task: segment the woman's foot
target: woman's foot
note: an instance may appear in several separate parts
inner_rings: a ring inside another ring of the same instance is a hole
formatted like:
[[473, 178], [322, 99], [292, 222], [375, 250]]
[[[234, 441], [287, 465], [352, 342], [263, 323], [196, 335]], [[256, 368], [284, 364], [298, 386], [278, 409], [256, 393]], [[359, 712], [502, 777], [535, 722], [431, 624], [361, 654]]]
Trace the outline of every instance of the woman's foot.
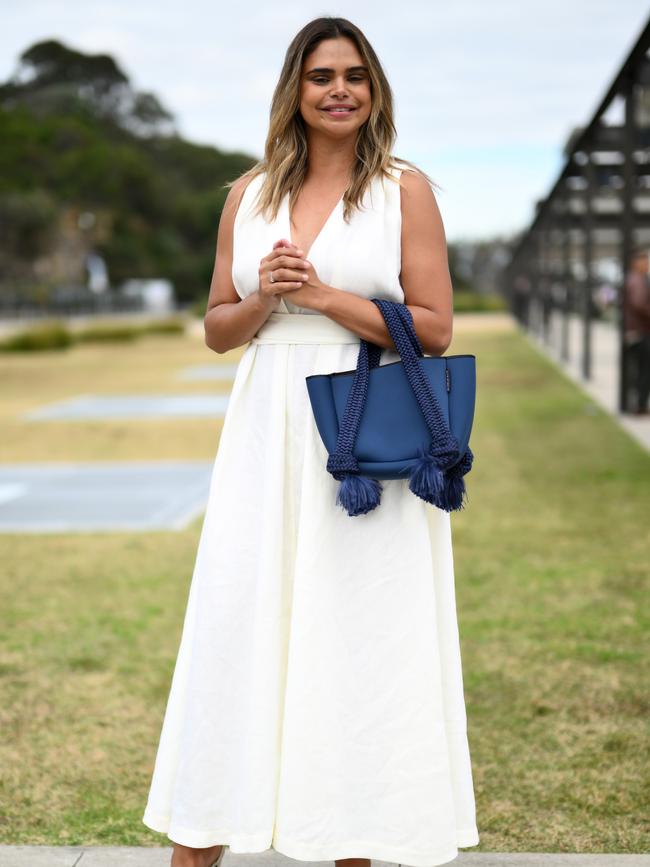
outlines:
[[219, 845], [203, 848], [194, 848], [174, 843], [170, 867], [210, 867], [219, 856], [223, 846]]

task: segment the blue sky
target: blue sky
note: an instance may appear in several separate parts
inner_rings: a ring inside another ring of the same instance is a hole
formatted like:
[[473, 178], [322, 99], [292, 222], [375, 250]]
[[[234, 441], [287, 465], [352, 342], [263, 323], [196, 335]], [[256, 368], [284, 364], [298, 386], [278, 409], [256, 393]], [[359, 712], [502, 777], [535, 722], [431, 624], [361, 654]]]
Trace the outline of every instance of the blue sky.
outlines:
[[398, 4], [375, 0], [330, 4], [293, 0], [272, 4], [251, 0], [237, 4], [189, 0], [180, 3], [146, 0], [25, 0], [8, 11], [9, 0], [2, 0], [5, 12], [0, 40], [0, 74], [4, 80], [13, 72], [19, 54], [35, 41], [54, 37], [82, 51], [112, 53], [138, 90], [153, 91], [176, 117], [181, 133], [191, 140], [260, 156], [266, 134], [270, 100], [288, 44], [300, 27], [320, 14], [346, 16], [365, 32], [382, 62], [394, 92], [398, 135], [395, 153], [420, 165], [442, 188], [437, 195], [449, 241], [485, 239], [524, 228], [532, 218], [534, 201], [546, 194], [563, 164], [562, 148], [573, 127], [586, 124], [646, 22], [649, 10], [646, 0], [506, 0], [496, 2], [404, 0]]

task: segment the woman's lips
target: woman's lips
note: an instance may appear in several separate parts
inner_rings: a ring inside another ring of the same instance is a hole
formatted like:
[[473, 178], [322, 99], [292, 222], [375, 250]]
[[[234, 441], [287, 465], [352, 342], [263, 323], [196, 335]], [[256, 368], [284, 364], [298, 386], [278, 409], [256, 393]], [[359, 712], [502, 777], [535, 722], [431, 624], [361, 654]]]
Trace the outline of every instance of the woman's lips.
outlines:
[[335, 117], [341, 117], [345, 118], [354, 113], [356, 109], [340, 110], [322, 109], [322, 111], [330, 116]]

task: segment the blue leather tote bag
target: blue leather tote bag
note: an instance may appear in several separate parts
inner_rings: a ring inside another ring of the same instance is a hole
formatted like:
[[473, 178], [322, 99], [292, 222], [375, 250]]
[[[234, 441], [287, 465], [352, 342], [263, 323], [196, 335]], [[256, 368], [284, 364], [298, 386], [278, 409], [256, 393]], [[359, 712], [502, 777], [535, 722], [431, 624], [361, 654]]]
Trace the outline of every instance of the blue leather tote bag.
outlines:
[[425, 357], [408, 307], [404, 304], [373, 297], [382, 314], [401, 361], [379, 365], [382, 348], [361, 338], [357, 369], [305, 377], [308, 393], [318, 431], [328, 453], [327, 469], [340, 483], [335, 501], [352, 516], [368, 513], [379, 504], [382, 487], [379, 479], [408, 479], [410, 491], [424, 500], [449, 512], [461, 508], [466, 491], [463, 477], [472, 468], [473, 456], [469, 443], [474, 417], [476, 389], [476, 356], [466, 355]]

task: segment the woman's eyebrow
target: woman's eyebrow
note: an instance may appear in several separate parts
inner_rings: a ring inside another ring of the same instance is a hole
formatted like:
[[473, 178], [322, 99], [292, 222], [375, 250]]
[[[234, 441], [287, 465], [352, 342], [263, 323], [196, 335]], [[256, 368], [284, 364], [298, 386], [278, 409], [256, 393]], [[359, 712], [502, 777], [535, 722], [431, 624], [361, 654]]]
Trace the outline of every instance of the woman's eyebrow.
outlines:
[[[334, 73], [335, 69], [322, 67], [323, 68], [314, 68], [308, 71], [306, 74], [310, 74], [315, 72], [322, 73]], [[347, 72], [352, 71], [367, 71], [367, 67], [363, 66], [353, 66], [346, 69]]]

